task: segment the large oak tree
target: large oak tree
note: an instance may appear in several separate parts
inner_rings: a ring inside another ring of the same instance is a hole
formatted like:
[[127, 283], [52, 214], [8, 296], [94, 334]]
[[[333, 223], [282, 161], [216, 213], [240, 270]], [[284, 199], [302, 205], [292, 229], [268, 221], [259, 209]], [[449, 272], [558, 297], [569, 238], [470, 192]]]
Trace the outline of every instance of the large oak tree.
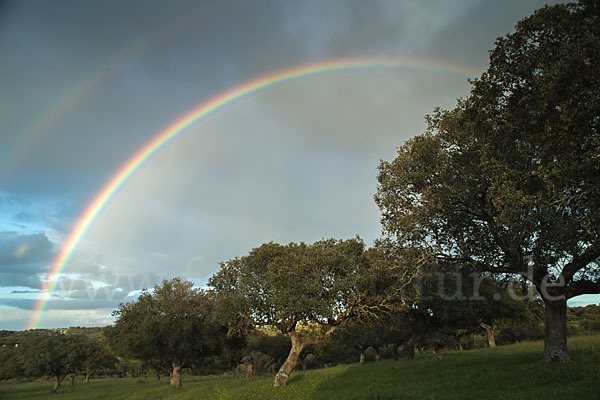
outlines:
[[420, 249], [432, 257], [500, 274], [518, 274], [530, 280], [542, 296], [545, 306], [545, 358], [548, 362], [569, 360], [566, 335], [566, 300], [580, 294], [600, 292], [599, 239], [600, 166], [600, 2], [584, 0], [576, 4], [545, 7], [517, 24], [515, 32], [499, 39], [490, 54], [490, 66], [480, 78], [474, 81], [470, 96], [451, 111], [436, 111], [428, 120], [429, 130], [400, 147], [395, 161], [381, 163], [376, 201], [381, 209], [384, 230], [400, 247]]

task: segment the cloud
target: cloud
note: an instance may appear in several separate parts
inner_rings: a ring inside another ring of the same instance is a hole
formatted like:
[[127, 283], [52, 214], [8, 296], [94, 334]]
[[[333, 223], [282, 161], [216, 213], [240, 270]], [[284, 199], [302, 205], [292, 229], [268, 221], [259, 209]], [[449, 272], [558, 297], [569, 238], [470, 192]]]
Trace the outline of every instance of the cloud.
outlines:
[[0, 266], [7, 266], [28, 265], [34, 263], [44, 262], [51, 258], [52, 254], [53, 245], [46, 235], [42, 233], [27, 235], [17, 235], [13, 233], [0, 233]]
[[120, 301], [126, 298], [130, 292], [127, 291], [121, 288], [116, 288], [107, 286], [101, 288], [84, 290], [80, 290], [69, 293], [69, 299], [75, 300], [100, 301], [108, 300], [109, 301]]
[[[525, 1], [515, 0], [508, 0], [501, 2], [495, 2], [485, 1], [473, 2], [473, 6], [466, 8], [464, 13], [457, 14], [454, 23], [441, 26], [435, 40], [417, 50], [419, 54], [435, 54], [441, 59], [470, 64], [484, 68], [488, 63], [488, 50], [493, 49], [496, 38], [514, 31], [515, 24], [520, 20], [530, 15], [536, 10], [547, 4], [551, 5], [562, 2], [555, 0], [550, 1], [542, 0]], [[446, 2], [447, 7], [453, 7], [455, 2]]]
[[57, 291], [63, 292], [84, 291], [92, 288], [91, 284], [88, 280], [80, 279], [73, 279], [68, 277], [62, 276], [64, 277], [59, 277], [59, 279], [56, 283], [55, 287]]
[[13, 233], [5, 232], [0, 234], [0, 286], [7, 287], [11, 287], [18, 286], [22, 287], [39, 288], [41, 284], [37, 274], [45, 272], [52, 261], [53, 251], [53, 244], [44, 233], [24, 235]]
[[[114, 319], [111, 315], [114, 308], [108, 307], [109, 308], [95, 309], [69, 310], [60, 310], [50, 309], [45, 312], [41, 322], [40, 327], [49, 328], [62, 328], [76, 326], [105, 326], [113, 323]], [[23, 329], [27, 326], [30, 315], [19, 308], [8, 307], [0, 305], [0, 325], [2, 329], [17, 330]]]
[[[116, 309], [121, 299], [81, 299], [51, 299], [46, 303], [45, 310], [86, 310], [106, 308]], [[0, 298], [0, 305], [3, 306], [17, 308], [25, 310], [32, 310], [37, 302], [36, 300], [30, 299]]]
[[596, 294], [586, 294], [584, 295], [580, 295], [572, 298], [568, 300], [568, 306], [573, 307], [581, 306], [585, 306], [589, 304], [596, 304], [600, 305], [600, 295]]

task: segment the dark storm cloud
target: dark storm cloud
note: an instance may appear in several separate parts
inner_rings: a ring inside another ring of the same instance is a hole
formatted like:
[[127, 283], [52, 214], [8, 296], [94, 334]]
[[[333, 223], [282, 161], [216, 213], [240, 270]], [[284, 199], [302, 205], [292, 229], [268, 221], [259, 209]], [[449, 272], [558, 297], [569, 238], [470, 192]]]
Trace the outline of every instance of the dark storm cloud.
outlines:
[[40, 282], [37, 274], [45, 271], [52, 259], [53, 245], [46, 235], [42, 234], [21, 235], [13, 233], [0, 233], [0, 286], [9, 287], [18, 286], [36, 288], [40, 286]]
[[533, 11], [542, 7], [547, 4], [556, 4], [560, 1], [527, 1], [511, 0], [502, 2], [492, 1], [482, 1], [474, 4], [452, 24], [444, 25], [438, 33], [435, 40], [417, 50], [418, 54], [436, 54], [440, 59], [457, 61], [462, 63], [486, 67], [488, 60], [488, 50], [493, 49], [496, 38], [514, 31], [514, 27], [519, 20], [533, 13]]
[[0, 272], [0, 287], [26, 287], [35, 288], [41, 286], [41, 282], [39, 278], [35, 274], [36, 270], [29, 271], [26, 269], [22, 269], [17, 272]]
[[[94, 190], [135, 150], [166, 124], [194, 105], [267, 70], [298, 63], [303, 56], [300, 39], [281, 33], [281, 5], [270, 2], [253, 3], [239, 2], [170, 2], [156, 1], [96, 2], [62, 1], [58, 2], [27, 2], [14, 4], [8, 25], [0, 29], [0, 48], [4, 54], [20, 54], [6, 60], [0, 80], [7, 106], [0, 108], [0, 119], [19, 135], [0, 136], [0, 146], [6, 156], [33, 132], [35, 139], [25, 147], [27, 160], [17, 160], [9, 174], [2, 170], [5, 190], [33, 193], [58, 194], [66, 190], [71, 198]], [[69, 103], [71, 97], [87, 85], [91, 85], [73, 105]], [[63, 111], [53, 107], [67, 104]], [[50, 117], [57, 111], [56, 120]]]
[[[437, 36], [437, 31], [469, 11], [479, 0], [457, 2], [453, 1], [432, 2], [428, 1], [371, 1], [351, 0], [322, 2], [322, 1], [297, 2], [290, 6], [288, 17], [296, 33], [301, 32], [320, 44], [320, 53], [353, 55], [384, 54], [389, 56], [410, 55], [414, 50], [427, 44]], [[319, 27], [315, 30], [311, 30], [311, 23], [316, 23]]]

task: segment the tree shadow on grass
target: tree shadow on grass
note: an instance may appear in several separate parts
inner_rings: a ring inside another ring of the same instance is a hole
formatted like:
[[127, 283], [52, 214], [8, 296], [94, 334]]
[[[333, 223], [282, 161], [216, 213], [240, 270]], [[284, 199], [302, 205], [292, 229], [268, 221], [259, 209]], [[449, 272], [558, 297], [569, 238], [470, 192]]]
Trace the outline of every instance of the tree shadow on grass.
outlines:
[[299, 385], [306, 379], [305, 374], [293, 373], [295, 374], [290, 374], [290, 376], [288, 380], [287, 385]]
[[372, 371], [373, 363], [368, 363], [363, 365], [357, 364], [347, 366], [338, 374], [331, 374], [314, 389], [309, 399], [314, 400], [321, 400], [338, 398], [342, 399], [366, 399], [364, 400], [399, 399], [398, 394], [396, 390], [391, 390], [390, 386], [382, 387], [377, 377], [380, 369], [387, 365], [385, 369], [392, 368], [393, 362], [385, 361], [387, 362], [378, 362], [377, 369]]

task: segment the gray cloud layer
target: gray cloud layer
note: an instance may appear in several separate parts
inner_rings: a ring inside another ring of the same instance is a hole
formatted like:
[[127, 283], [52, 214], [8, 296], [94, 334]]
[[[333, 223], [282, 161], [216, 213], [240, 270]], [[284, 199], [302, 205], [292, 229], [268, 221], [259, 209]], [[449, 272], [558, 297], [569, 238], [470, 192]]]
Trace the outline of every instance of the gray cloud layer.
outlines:
[[[523, 1], [313, 0], [298, 2], [270, 0], [246, 1], [162, 1], [154, 0], [62, 1], [0, 2], [0, 88], [0, 232], [0, 286], [7, 288], [0, 305], [29, 309], [39, 281], [79, 215], [110, 176], [152, 136], [193, 107], [249, 80], [282, 68], [343, 57], [419, 57], [441, 63], [457, 63], [478, 71], [484, 68], [495, 38], [511, 30], [516, 21], [543, 5], [543, 1]], [[425, 129], [423, 117], [436, 106], [449, 107], [468, 92], [467, 76], [406, 69], [337, 72], [281, 85], [229, 105], [189, 129], [158, 152], [118, 191], [80, 242], [59, 282], [49, 310], [110, 309], [132, 292], [178, 275], [204, 283], [221, 261], [243, 254], [264, 241], [313, 241], [325, 237], [349, 237], [359, 233], [369, 242], [379, 235], [379, 214], [372, 200], [379, 158], [390, 159], [401, 142]], [[56, 314], [56, 323], [65, 324], [66, 312]]]

